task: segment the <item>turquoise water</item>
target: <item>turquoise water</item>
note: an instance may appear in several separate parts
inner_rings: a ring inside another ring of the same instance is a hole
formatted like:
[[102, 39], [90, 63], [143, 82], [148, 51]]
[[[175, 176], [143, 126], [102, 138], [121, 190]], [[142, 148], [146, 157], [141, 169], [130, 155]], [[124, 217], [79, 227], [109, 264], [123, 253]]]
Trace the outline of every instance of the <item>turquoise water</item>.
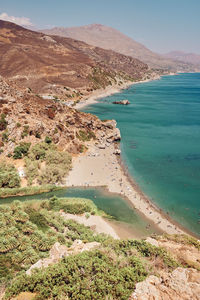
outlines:
[[[130, 173], [143, 191], [148, 195], [150, 199], [177, 221], [195, 233], [200, 235], [200, 73], [190, 74], [188, 73], [175, 76], [166, 76], [159, 80], [146, 83], [137, 84], [122, 92], [109, 97], [100, 99], [97, 103], [86, 107], [84, 111], [95, 114], [102, 119], [115, 119], [121, 132], [122, 138], [121, 145], [122, 157]], [[127, 99], [132, 103], [128, 106], [112, 105], [113, 100]]]
[[115, 224], [117, 227], [122, 229], [126, 237], [144, 237], [148, 236], [152, 233], [160, 233], [156, 227], [152, 224], [149, 228], [149, 222], [143, 218], [132, 208], [130, 204], [121, 197], [115, 194], [105, 192], [103, 189], [91, 188], [68, 188], [57, 191], [45, 193], [39, 195], [25, 196], [20, 196], [5, 198], [0, 198], [0, 204], [8, 204], [16, 200], [25, 201], [29, 200], [29, 201], [37, 199], [48, 199], [55, 195], [58, 197], [80, 197], [90, 199], [94, 202], [99, 209], [105, 211], [108, 215], [112, 216], [116, 220]]

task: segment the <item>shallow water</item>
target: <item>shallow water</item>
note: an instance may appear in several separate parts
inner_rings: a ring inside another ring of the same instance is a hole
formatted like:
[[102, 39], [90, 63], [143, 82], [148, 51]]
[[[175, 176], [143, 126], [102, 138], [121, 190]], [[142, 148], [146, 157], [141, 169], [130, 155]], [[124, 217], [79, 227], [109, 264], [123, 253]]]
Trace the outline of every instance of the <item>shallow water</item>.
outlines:
[[80, 197], [90, 199], [95, 203], [98, 208], [114, 218], [114, 222], [110, 222], [111, 226], [112, 224], [120, 237], [127, 238], [139, 237], [138, 238], [149, 236], [152, 233], [161, 233], [154, 225], [143, 218], [136, 212], [128, 202], [118, 195], [107, 192], [103, 189], [99, 188], [68, 188], [57, 191], [45, 193], [39, 195], [25, 196], [20, 196], [5, 198], [0, 198], [0, 204], [8, 204], [16, 200], [25, 201], [29, 200], [42, 199], [48, 199], [55, 195], [58, 197]]
[[[200, 235], [200, 73], [190, 74], [188, 73], [175, 76], [165, 76], [160, 80], [143, 83], [134, 85], [120, 93], [101, 99], [95, 104], [85, 107], [84, 111], [95, 114], [102, 119], [115, 119], [121, 132], [122, 138], [121, 145], [122, 157], [130, 173], [139, 186], [150, 199], [177, 221], [184, 226], [195, 233]], [[112, 105], [113, 100], [121, 100], [126, 98], [132, 103], [128, 106]]]

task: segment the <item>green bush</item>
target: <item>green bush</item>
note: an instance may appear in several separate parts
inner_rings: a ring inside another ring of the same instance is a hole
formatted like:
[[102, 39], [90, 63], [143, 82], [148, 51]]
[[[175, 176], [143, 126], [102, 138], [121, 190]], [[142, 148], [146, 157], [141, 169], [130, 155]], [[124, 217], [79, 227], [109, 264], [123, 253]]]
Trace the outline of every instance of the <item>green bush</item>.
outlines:
[[52, 143], [52, 138], [51, 138], [47, 136], [45, 138], [45, 143], [50, 144]]
[[21, 135], [21, 137], [22, 139], [27, 136], [28, 136], [29, 132], [29, 125], [24, 125], [23, 127], [23, 131]]
[[38, 175], [39, 164], [38, 161], [34, 161], [27, 157], [25, 159], [25, 171], [26, 177], [28, 181], [28, 185], [32, 185], [34, 179], [36, 179]]
[[58, 165], [47, 165], [45, 169], [43, 170], [42, 171], [38, 179], [39, 184], [50, 184], [63, 183], [64, 177], [67, 173], [67, 170]]
[[13, 165], [2, 163], [0, 165], [0, 188], [12, 188], [19, 187], [20, 185], [20, 178], [16, 168]]
[[15, 159], [21, 159], [22, 157], [27, 155], [30, 147], [31, 143], [21, 142], [19, 146], [15, 147], [13, 157]]
[[30, 152], [29, 157], [34, 160], [44, 160], [46, 155], [47, 150], [49, 149], [49, 145], [47, 143], [43, 142], [36, 144], [31, 148]]
[[2, 135], [2, 141], [4, 142], [8, 142], [8, 133], [7, 132], [3, 132]]
[[73, 299], [118, 299], [127, 300], [134, 288], [136, 283], [145, 279], [147, 272], [140, 262], [138, 265], [136, 259], [133, 267], [132, 268], [133, 261], [130, 266], [121, 266], [120, 260], [115, 261], [100, 251], [96, 250], [97, 251], [84, 252], [78, 255], [64, 258], [61, 262], [42, 271], [37, 271], [30, 277], [22, 275], [9, 287], [6, 294], [6, 298], [9, 299], [22, 291], [26, 291], [37, 292], [37, 299], [60, 299], [61, 294], [63, 298]]
[[92, 139], [96, 139], [96, 137], [93, 131], [86, 131], [88, 132], [81, 130], [78, 131], [80, 132], [76, 134], [78, 139], [82, 141], [90, 141]]
[[0, 131], [2, 131], [6, 129], [8, 124], [8, 123], [5, 118], [6, 117], [5, 114], [1, 114], [0, 121]]

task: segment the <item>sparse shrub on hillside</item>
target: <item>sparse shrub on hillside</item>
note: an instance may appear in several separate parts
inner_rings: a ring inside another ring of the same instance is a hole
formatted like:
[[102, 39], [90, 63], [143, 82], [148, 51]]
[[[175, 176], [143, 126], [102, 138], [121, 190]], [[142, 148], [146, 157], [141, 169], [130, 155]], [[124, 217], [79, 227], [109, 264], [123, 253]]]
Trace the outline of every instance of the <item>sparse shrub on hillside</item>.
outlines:
[[16, 169], [13, 165], [2, 163], [0, 165], [0, 188], [12, 188], [19, 187], [20, 185], [20, 178]]
[[22, 139], [27, 136], [28, 136], [29, 132], [29, 125], [24, 125], [23, 127], [23, 131], [21, 135], [21, 137]]
[[48, 136], [46, 136], [45, 139], [45, 143], [50, 144], [52, 143], [52, 138]]
[[13, 157], [15, 159], [21, 159], [22, 157], [27, 155], [30, 147], [31, 143], [21, 142], [19, 146], [15, 147]]
[[2, 134], [2, 140], [4, 143], [8, 142], [8, 132], [4, 131]]
[[38, 132], [36, 132], [35, 135], [36, 138], [40, 139], [41, 138], [41, 134]]
[[0, 119], [0, 131], [2, 131], [6, 129], [8, 124], [5, 118], [6, 118], [6, 115], [5, 114], [1, 114]]
[[86, 141], [90, 141], [92, 139], [96, 139], [96, 137], [93, 131], [89, 131], [79, 130], [79, 131], [76, 135], [78, 139], [85, 142]]

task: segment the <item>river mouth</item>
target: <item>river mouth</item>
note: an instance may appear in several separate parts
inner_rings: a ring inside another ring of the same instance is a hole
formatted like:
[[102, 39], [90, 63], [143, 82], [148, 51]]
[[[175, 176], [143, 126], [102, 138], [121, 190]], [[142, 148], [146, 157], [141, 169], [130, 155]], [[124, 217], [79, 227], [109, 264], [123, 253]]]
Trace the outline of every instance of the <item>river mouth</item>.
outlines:
[[71, 187], [69, 188], [63, 189], [56, 191], [44, 193], [38, 195], [22, 196], [18, 196], [5, 198], [1, 198], [0, 201], [1, 204], [9, 204], [16, 200], [22, 201], [30, 201], [48, 199], [53, 196], [57, 196], [58, 198], [65, 197], [86, 198], [92, 200], [97, 207], [112, 217], [112, 219], [107, 219], [108, 223], [112, 226], [120, 238], [126, 239], [127, 238], [145, 238], [149, 236], [154, 233], [159, 234], [163, 233], [153, 223], [143, 217], [137, 212], [133, 208], [130, 203], [129, 203], [119, 195], [112, 193], [108, 192], [106, 189], [98, 187], [99, 188], [87, 188]]
[[[115, 119], [120, 130], [122, 138], [121, 143], [122, 158], [123, 162], [134, 181], [149, 199], [172, 219], [190, 232], [198, 236], [200, 235], [200, 157], [200, 121], [199, 117], [200, 111], [200, 73], [187, 73], [176, 76], [163, 76], [161, 80], [144, 83], [136, 84], [121, 92], [105, 98], [100, 99], [94, 104], [88, 106], [82, 110], [96, 115], [101, 119]], [[120, 107], [111, 103], [114, 101], [119, 101], [122, 99], [128, 99], [131, 105]]]

